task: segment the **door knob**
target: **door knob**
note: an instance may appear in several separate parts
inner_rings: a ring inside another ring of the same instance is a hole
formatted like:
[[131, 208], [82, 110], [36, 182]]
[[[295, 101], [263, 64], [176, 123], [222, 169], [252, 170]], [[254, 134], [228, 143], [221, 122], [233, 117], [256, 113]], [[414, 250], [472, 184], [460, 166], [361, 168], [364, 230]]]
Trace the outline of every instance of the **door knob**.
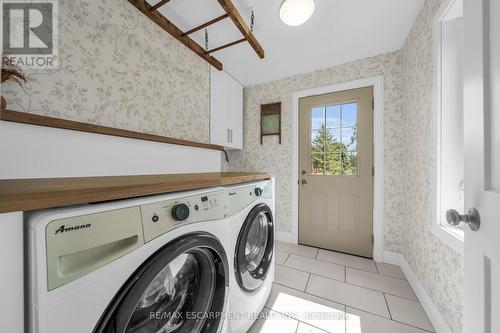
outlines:
[[305, 175], [306, 173], [305, 169], [304, 171], [303, 169], [301, 172], [302, 175]]
[[455, 210], [451, 209], [447, 210], [446, 215], [447, 222], [451, 225], [456, 226], [462, 222], [466, 223], [472, 231], [477, 231], [480, 226], [480, 217], [478, 211], [474, 208], [470, 208], [467, 214], [461, 215]]
[[308, 182], [304, 179], [302, 179], [301, 183], [302, 185], [306, 185], [307, 183]]

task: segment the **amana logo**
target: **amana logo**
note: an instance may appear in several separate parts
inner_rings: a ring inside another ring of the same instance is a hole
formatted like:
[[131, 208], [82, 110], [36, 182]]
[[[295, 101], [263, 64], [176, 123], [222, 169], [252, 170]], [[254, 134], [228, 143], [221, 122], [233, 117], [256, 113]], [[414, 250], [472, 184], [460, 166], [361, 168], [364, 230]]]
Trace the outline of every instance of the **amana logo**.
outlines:
[[67, 232], [74, 231], [81, 229], [90, 228], [91, 226], [90, 222], [89, 224], [82, 225], [78, 225], [73, 227], [70, 227], [66, 228], [65, 225], [61, 225], [55, 232], [55, 234]]

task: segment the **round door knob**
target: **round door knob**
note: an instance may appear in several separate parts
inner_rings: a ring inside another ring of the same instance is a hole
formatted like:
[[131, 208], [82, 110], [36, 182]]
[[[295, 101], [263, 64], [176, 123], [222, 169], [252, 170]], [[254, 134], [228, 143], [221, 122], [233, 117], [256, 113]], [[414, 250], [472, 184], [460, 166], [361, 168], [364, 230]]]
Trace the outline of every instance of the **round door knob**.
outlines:
[[182, 221], [186, 220], [189, 216], [190, 212], [189, 207], [185, 204], [181, 203], [174, 206], [173, 205], [172, 211], [172, 215], [173, 219], [178, 221]]
[[262, 195], [263, 194], [263, 190], [261, 188], [257, 187], [256, 187], [254, 191], [256, 196], [258, 196], [258, 197]]
[[453, 226], [457, 226], [462, 222], [466, 223], [472, 231], [477, 231], [480, 226], [480, 218], [479, 214], [477, 210], [471, 207], [468, 212], [468, 213], [463, 215], [459, 214], [456, 210], [452, 209], [447, 210], [446, 214], [446, 218], [449, 224]]

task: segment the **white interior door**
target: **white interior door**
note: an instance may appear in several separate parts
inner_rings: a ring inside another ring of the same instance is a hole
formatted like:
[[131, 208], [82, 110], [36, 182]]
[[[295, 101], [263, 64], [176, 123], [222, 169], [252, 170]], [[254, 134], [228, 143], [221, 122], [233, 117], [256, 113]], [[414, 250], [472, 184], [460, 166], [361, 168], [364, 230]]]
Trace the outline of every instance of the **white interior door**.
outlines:
[[465, 164], [465, 207], [476, 208], [479, 213], [481, 225], [477, 233], [466, 227], [464, 263], [465, 267], [464, 286], [464, 333], [491, 333], [500, 332], [500, 122], [500, 0], [464, 0], [465, 31], [464, 96]]

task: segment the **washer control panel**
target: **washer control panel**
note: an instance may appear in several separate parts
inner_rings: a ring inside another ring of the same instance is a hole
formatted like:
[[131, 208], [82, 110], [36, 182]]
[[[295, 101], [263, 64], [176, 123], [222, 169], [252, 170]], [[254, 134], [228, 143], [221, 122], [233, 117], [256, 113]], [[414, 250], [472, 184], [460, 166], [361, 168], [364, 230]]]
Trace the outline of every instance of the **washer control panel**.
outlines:
[[225, 199], [225, 190], [218, 191], [176, 199], [141, 205], [141, 210], [144, 232], [144, 240], [147, 242], [179, 226], [192, 223], [223, 219], [228, 216], [228, 206]]

